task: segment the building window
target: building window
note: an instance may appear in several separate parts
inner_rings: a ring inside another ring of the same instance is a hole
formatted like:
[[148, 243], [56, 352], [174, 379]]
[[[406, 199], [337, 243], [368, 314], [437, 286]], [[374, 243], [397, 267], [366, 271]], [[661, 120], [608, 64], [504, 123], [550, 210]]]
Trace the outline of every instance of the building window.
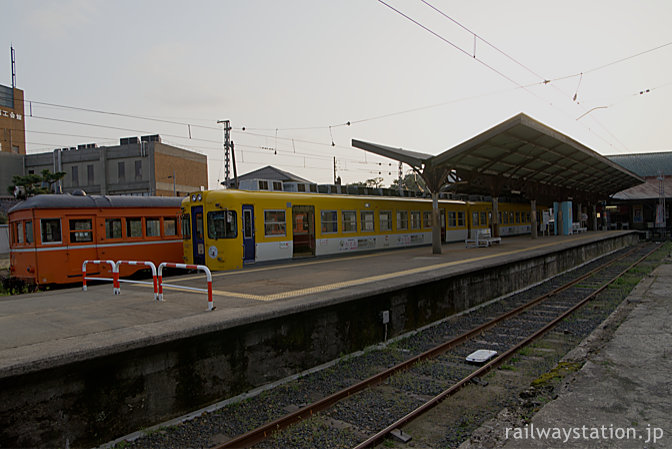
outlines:
[[87, 165], [87, 185], [93, 185], [94, 183], [94, 167], [92, 164], [88, 164], [90, 165]]
[[121, 162], [118, 162], [118, 182], [125, 182], [125, 164], [122, 160]]
[[408, 229], [408, 211], [397, 211], [397, 230], [404, 230]]
[[136, 161], [135, 162], [135, 181], [141, 181], [142, 179], [142, 161], [140, 160]]
[[268, 182], [266, 181], [260, 181], [262, 180], [258, 181], [259, 190], [268, 190]]
[[91, 242], [93, 241], [92, 230], [92, 220], [88, 219], [77, 219], [75, 220], [69, 220], [70, 234], [70, 243]]
[[126, 218], [126, 233], [127, 237], [132, 238], [142, 237], [142, 218]]
[[146, 218], [145, 221], [146, 233], [144, 234], [148, 237], [155, 237], [160, 236], [160, 218]]
[[337, 211], [331, 210], [322, 210], [321, 213], [321, 233], [337, 233], [338, 231], [337, 215]]
[[357, 219], [356, 211], [343, 211], [342, 214], [343, 223], [342, 224], [343, 232], [357, 232], [357, 222], [356, 217]]
[[237, 215], [235, 211], [227, 210], [222, 211], [208, 212], [207, 219], [208, 236], [210, 239], [214, 239], [237, 238]]
[[71, 182], [72, 180], [71, 185], [74, 187], [80, 186], [79, 185], [78, 166], [72, 166], [71, 177], [72, 177]]
[[420, 229], [421, 224], [420, 221], [420, 211], [411, 211], [411, 216], [410, 214], [411, 220], [411, 229]]
[[116, 218], [114, 219], [106, 219], [105, 221], [106, 239], [115, 239], [122, 238], [122, 226], [121, 219]]
[[62, 241], [61, 234], [61, 223], [60, 219], [41, 219], [41, 231], [42, 243], [59, 243]]
[[285, 210], [264, 210], [264, 222], [265, 236], [273, 237], [282, 236], [286, 236], [286, 231]]
[[361, 211], [361, 220], [362, 232], [374, 232], [374, 211]]
[[379, 213], [380, 231], [380, 232], [387, 231], [391, 231], [392, 229], [392, 212], [390, 211], [382, 211]]
[[282, 183], [277, 181], [274, 181], [273, 184], [273, 190], [278, 191], [284, 190], [282, 188]]

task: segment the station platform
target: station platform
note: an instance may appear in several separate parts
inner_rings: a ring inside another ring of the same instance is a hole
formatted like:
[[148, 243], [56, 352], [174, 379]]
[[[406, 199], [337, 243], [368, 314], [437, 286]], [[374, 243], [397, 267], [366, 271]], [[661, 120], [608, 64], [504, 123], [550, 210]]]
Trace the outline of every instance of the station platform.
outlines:
[[488, 447], [502, 447], [507, 449], [554, 448], [672, 448], [672, 387], [669, 379], [672, 367], [672, 259], [668, 259], [637, 285], [620, 308], [635, 305], [611, 337], [605, 341], [597, 331], [564, 358], [564, 361], [586, 362], [579, 371], [565, 382], [557, 398], [543, 406], [530, 422], [518, 428], [510, 427], [507, 436], [505, 427], [499, 429], [498, 443]]
[[[250, 266], [242, 270], [213, 273], [213, 294], [215, 310], [207, 312], [207, 294], [164, 287], [164, 302], [154, 301], [152, 286], [121, 283], [121, 295], [114, 295], [111, 283], [89, 284], [87, 292], [79, 287], [0, 298], [0, 377], [24, 373], [212, 331], [254, 322], [284, 314], [321, 307], [359, 297], [366, 297], [470, 271], [504, 264], [514, 259], [523, 259], [628, 233], [630, 231], [607, 231], [565, 236], [541, 237], [533, 241], [529, 236], [503, 238], [502, 244], [486, 248], [465, 248], [464, 243], [444, 244], [441, 255], [433, 255], [429, 246], [319, 259], [307, 259], [263, 266]], [[206, 288], [206, 275], [199, 273], [166, 277], [163, 282], [199, 288]]]

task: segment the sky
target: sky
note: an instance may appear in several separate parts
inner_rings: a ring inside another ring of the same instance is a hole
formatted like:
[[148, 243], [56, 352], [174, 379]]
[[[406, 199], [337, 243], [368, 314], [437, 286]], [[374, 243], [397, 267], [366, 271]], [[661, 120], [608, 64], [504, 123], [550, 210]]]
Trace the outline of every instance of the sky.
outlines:
[[481, 0], [458, 2], [446, 0], [220, 0], [216, 1], [132, 0], [77, 0], [45, 1], [4, 1], [0, 6], [0, 43], [7, 55], [0, 58], [0, 84], [11, 85], [10, 45], [15, 48], [17, 87], [24, 90], [27, 151], [31, 154], [84, 143], [115, 146], [121, 137], [160, 133], [164, 142], [208, 155], [209, 188], [216, 188], [225, 178], [222, 121], [230, 119], [239, 175], [270, 164], [318, 183], [333, 183], [334, 171], [346, 184], [382, 176], [387, 186], [398, 176], [398, 163], [351, 147], [351, 138], [433, 154], [441, 153], [521, 112], [605, 155], [672, 150], [669, 131], [672, 120], [672, 1], [568, 0], [560, 2]]

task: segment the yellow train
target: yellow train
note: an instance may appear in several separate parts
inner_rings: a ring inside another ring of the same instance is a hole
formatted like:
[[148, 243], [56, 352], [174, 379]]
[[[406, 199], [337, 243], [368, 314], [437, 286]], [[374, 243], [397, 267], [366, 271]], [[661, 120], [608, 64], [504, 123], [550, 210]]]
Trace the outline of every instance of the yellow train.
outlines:
[[[237, 269], [252, 263], [376, 250], [431, 244], [431, 200], [418, 198], [230, 190], [194, 192], [182, 201], [182, 232], [184, 240], [184, 262], [205, 265], [212, 270], [226, 270]], [[492, 209], [490, 202], [469, 202], [450, 200], [439, 200], [442, 242], [459, 241], [474, 237], [478, 230], [490, 226]], [[530, 205], [511, 203], [499, 203], [500, 235], [504, 236], [530, 233]]]

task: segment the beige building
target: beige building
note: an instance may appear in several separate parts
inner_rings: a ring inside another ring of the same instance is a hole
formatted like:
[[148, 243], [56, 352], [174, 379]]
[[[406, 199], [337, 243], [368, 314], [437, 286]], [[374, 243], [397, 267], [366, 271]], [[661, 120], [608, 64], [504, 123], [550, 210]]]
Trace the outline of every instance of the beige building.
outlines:
[[23, 90], [0, 85], [0, 152], [20, 154], [26, 154], [25, 126], [24, 107], [24, 95]]
[[184, 196], [189, 192], [208, 187], [207, 157], [202, 154], [162, 143], [159, 134], [140, 137], [121, 138], [118, 146], [99, 147], [95, 144], [78, 145], [77, 147], [55, 149], [51, 152], [24, 155], [24, 174], [40, 174], [45, 168], [52, 172], [65, 172], [66, 174], [57, 189], [64, 193], [82, 190], [89, 194], [116, 195], [131, 195]]

